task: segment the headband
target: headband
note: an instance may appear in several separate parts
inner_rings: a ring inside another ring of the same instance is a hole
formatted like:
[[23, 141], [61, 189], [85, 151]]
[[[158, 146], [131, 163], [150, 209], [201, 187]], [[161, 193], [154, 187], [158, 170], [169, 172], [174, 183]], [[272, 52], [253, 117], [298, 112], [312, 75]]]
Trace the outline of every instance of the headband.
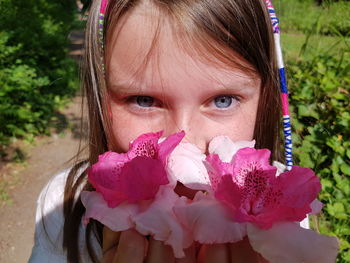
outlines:
[[[265, 0], [265, 4], [266, 4], [271, 21], [274, 37], [276, 57], [277, 57], [277, 63], [279, 70], [281, 97], [282, 106], [283, 122], [284, 143], [285, 149], [285, 154], [286, 166], [287, 170], [291, 170], [293, 165], [292, 152], [292, 143], [291, 126], [289, 110], [288, 97], [288, 90], [285, 73], [281, 48], [280, 41], [280, 35], [279, 20], [276, 15], [274, 8], [270, 0]], [[99, 15], [98, 26], [100, 47], [102, 56], [101, 57], [102, 67], [103, 73], [105, 70], [104, 55], [104, 21], [106, 8], [108, 0], [101, 0]]]

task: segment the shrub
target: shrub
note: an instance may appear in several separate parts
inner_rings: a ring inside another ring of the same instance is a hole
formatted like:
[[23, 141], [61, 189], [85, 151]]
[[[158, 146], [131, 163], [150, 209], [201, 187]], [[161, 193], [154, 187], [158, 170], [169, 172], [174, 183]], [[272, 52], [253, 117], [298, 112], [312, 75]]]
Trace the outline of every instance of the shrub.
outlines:
[[74, 80], [76, 76], [74, 63], [67, 57], [67, 37], [74, 19], [75, 1], [29, 0], [0, 0], [0, 122], [0, 144], [7, 143], [10, 136], [21, 137], [34, 135], [47, 131], [48, 123], [56, 107], [62, 99], [75, 93], [76, 87]]
[[322, 53], [311, 60], [290, 61], [288, 68], [291, 94], [290, 99], [293, 116], [295, 154], [299, 165], [314, 169], [320, 178], [323, 187], [319, 198], [325, 205], [319, 226], [321, 232], [339, 237], [341, 242], [341, 250], [337, 262], [350, 262], [350, 111], [350, 55], [348, 51], [339, 56], [330, 56]]

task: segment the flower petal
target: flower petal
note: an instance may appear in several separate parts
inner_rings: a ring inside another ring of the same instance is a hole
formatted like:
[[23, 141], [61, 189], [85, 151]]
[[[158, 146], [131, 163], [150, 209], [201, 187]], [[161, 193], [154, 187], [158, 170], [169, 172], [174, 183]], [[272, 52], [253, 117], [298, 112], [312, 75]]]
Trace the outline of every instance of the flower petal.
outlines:
[[158, 155], [160, 160], [162, 160], [164, 165], [166, 165], [166, 161], [168, 157], [169, 156], [184, 137], [186, 132], [182, 131], [169, 136], [166, 139], [160, 143], [159, 144], [159, 151]]
[[[233, 160], [235, 165], [234, 166], [234, 174], [237, 175], [241, 174], [241, 170], [247, 169], [249, 170], [253, 169], [258, 170], [277, 170], [277, 168], [273, 166], [271, 166], [269, 161], [270, 157], [270, 151], [267, 149], [261, 149], [257, 150], [253, 148], [245, 148], [238, 150]], [[246, 178], [241, 178], [244, 179]]]
[[138, 206], [134, 204], [122, 204], [119, 206], [114, 208], [110, 208], [105, 201], [100, 193], [93, 191], [95, 192], [82, 191], [81, 196], [81, 200], [86, 210], [85, 215], [83, 220], [86, 222], [91, 218], [92, 218], [107, 226], [114, 231], [124, 231], [133, 227], [134, 225], [130, 218], [138, 213]]
[[312, 212], [311, 203], [313, 203], [312, 206], [316, 212], [320, 210], [321, 206], [317, 201], [314, 201], [321, 189], [321, 185], [319, 179], [314, 174], [311, 169], [303, 168], [294, 165], [292, 170], [281, 174], [276, 179], [273, 186], [276, 192], [281, 192], [283, 193], [279, 201], [279, 207], [277, 208], [272, 207], [267, 209], [264, 212], [266, 216], [274, 214], [279, 218], [279, 221], [300, 221], [304, 219], [308, 213]]
[[320, 213], [323, 207], [323, 203], [316, 199], [310, 204], [311, 212], [311, 214], [316, 214]]
[[212, 139], [209, 144], [208, 149], [209, 153], [212, 154], [218, 154], [220, 158], [223, 162], [231, 162], [231, 161], [233, 157], [239, 149], [249, 147], [254, 148], [255, 143], [254, 139], [253, 141], [241, 141], [233, 142], [229, 137], [225, 136], [217, 136]]
[[337, 255], [338, 246], [339, 246], [337, 238], [318, 234], [311, 230], [300, 227], [297, 223], [289, 222], [276, 223], [270, 230], [263, 230], [251, 224], [247, 224], [248, 236], [250, 243], [255, 251], [260, 253], [268, 262], [273, 263], [334, 263]]
[[167, 175], [162, 163], [160, 160], [153, 159], [148, 157], [138, 156], [133, 159], [129, 162], [124, 165], [120, 178], [119, 188], [121, 192], [125, 193], [128, 203], [134, 203], [140, 201], [154, 198], [158, 190], [160, 185], [164, 185], [168, 183]]
[[119, 189], [120, 177], [121, 171], [125, 163], [129, 160], [126, 154], [120, 154], [113, 152], [107, 152], [99, 156], [98, 162], [91, 167], [88, 171], [88, 179], [94, 188], [103, 195], [103, 197], [108, 203], [109, 207], [114, 207], [119, 204], [125, 201], [126, 197], [123, 193], [118, 190]]
[[127, 154], [130, 160], [138, 156], [142, 156], [154, 158], [157, 158], [159, 148], [158, 143], [159, 138], [160, 138], [163, 133], [161, 130], [160, 132], [154, 133], [149, 133], [143, 134], [130, 143], [129, 150]]
[[321, 184], [319, 179], [314, 173], [311, 169], [301, 167], [297, 166], [293, 166], [292, 170], [283, 173], [278, 177], [276, 182], [283, 191], [283, 204], [293, 207], [303, 207], [310, 204], [311, 202], [317, 198], [317, 196], [321, 189]]
[[203, 163], [205, 156], [195, 145], [188, 143], [180, 143], [174, 150], [170, 156], [168, 160], [168, 172], [173, 182], [179, 181], [187, 187], [196, 190], [210, 190], [210, 184], [207, 170]]
[[186, 204], [177, 204], [174, 208], [174, 212], [179, 219], [188, 229], [192, 231], [194, 239], [195, 240], [203, 244], [223, 243], [236, 242], [243, 239], [246, 234], [246, 225], [234, 222], [225, 209], [217, 200], [201, 192], [198, 192], [195, 197], [192, 203]]
[[155, 240], [162, 241], [172, 247], [175, 257], [180, 258], [185, 256], [183, 249], [187, 248], [192, 244], [193, 240], [189, 232], [183, 228], [181, 224], [177, 219], [173, 211], [173, 207], [176, 202], [182, 202], [185, 197], [180, 198], [178, 195], [173, 192], [173, 189], [167, 186], [162, 186], [159, 191], [153, 203], [149, 207], [148, 209], [134, 217], [133, 220], [136, 230], [143, 235], [152, 235]]
[[229, 174], [232, 175], [233, 169], [232, 164], [230, 163], [222, 162], [220, 159], [219, 155], [215, 154], [210, 154], [206, 157], [206, 161], [204, 163], [207, 168], [210, 180], [210, 181], [213, 191], [217, 191], [218, 184], [219, 184], [222, 179], [222, 177]]

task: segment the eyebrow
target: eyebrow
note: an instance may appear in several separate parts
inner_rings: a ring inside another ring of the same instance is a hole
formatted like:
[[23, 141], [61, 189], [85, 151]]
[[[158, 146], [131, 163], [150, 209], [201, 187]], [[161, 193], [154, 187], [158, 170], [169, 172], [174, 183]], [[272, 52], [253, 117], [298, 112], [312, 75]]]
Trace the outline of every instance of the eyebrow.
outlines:
[[[108, 88], [114, 93], [121, 95], [133, 95], [138, 94], [142, 95], [145, 94], [160, 95], [164, 95], [164, 91], [166, 88], [166, 86], [154, 88], [153, 90], [152, 86], [143, 84], [137, 85], [137, 83], [126, 84], [118, 83], [115, 83], [108, 85]], [[220, 83], [212, 86], [210, 92], [214, 93], [221, 92], [225, 93], [226, 92], [243, 92], [245, 91], [250, 93], [254, 90], [261, 86], [256, 86], [257, 80], [249, 78], [245, 80], [242, 78], [241, 80], [233, 82], [232, 81], [228, 84], [224, 85]]]

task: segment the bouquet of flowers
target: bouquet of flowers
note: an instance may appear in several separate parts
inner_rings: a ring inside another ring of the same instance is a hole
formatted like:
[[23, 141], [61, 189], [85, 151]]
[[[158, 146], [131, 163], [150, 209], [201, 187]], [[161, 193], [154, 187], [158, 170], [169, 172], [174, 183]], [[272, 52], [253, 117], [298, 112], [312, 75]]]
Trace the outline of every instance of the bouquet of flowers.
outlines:
[[[81, 199], [86, 209], [84, 220], [87, 225], [90, 218], [97, 220], [114, 231], [124, 231], [132, 228], [144, 235], [150, 235], [156, 240], [160, 240], [172, 247], [175, 257], [180, 258], [184, 256], [184, 249], [196, 241], [202, 244], [227, 243], [238, 242], [247, 236], [253, 249], [271, 263], [280, 262], [309, 262], [326, 263], [335, 262], [338, 248], [338, 238], [321, 235], [311, 230], [301, 227], [299, 222], [309, 215], [321, 212], [322, 204], [316, 199], [321, 187], [319, 179], [310, 169], [294, 166], [291, 171], [284, 172], [282, 164], [270, 165], [270, 152], [266, 149], [254, 149], [254, 141], [233, 142], [225, 136], [216, 137], [209, 144], [208, 155], [203, 154], [197, 147], [189, 143], [180, 143], [185, 134], [181, 132], [161, 139], [162, 132], [143, 134], [130, 144], [130, 150], [126, 153], [107, 152], [99, 156], [99, 161], [88, 170], [88, 180], [97, 191], [82, 191]], [[176, 194], [175, 187], [180, 183], [196, 192], [193, 199]]]

